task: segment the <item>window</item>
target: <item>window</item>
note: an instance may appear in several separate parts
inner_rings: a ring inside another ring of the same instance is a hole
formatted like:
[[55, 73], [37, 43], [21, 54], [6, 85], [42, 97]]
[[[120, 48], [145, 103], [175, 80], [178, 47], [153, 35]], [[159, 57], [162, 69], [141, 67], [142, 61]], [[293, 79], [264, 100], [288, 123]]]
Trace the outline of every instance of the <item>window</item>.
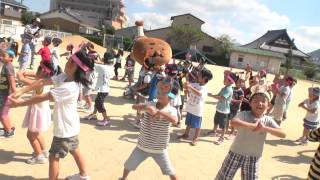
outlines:
[[243, 63], [244, 59], [244, 56], [243, 55], [239, 55], [238, 58], [238, 63]]
[[211, 46], [203, 46], [202, 51], [205, 52], [209, 52], [209, 53], [214, 51], [214, 48]]
[[2, 19], [2, 24], [11, 25], [12, 25], [12, 21], [10, 20], [8, 20]]

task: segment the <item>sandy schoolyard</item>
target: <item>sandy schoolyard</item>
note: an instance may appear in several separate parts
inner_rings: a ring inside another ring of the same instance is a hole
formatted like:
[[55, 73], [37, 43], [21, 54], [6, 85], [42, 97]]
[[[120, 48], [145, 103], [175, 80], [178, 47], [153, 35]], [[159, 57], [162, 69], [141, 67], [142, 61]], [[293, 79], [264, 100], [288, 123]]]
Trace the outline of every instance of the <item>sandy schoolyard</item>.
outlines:
[[[112, 125], [109, 127], [97, 127], [94, 121], [81, 120], [81, 131], [79, 137], [81, 150], [84, 155], [91, 179], [96, 180], [117, 180], [122, 174], [124, 163], [136, 145], [138, 133], [138, 130], [130, 124], [130, 121], [134, 121], [135, 113], [131, 108], [133, 101], [123, 98], [122, 94], [128, 82], [116, 81], [111, 80], [111, 91], [105, 102], [107, 108], [107, 112], [111, 119]], [[288, 118], [281, 126], [287, 134], [287, 138], [281, 139], [268, 135], [265, 145], [263, 154], [260, 164], [259, 170], [260, 179], [265, 180], [274, 179], [305, 179], [307, 175], [309, 164], [317, 148], [318, 143], [310, 143], [305, 146], [299, 146], [293, 141], [301, 136], [303, 125], [303, 118], [306, 112], [302, 108], [298, 108], [298, 104], [307, 97], [307, 88], [312, 86], [312, 82], [299, 80], [293, 91], [293, 99], [289, 107]], [[171, 138], [169, 148], [170, 157], [178, 176], [183, 180], [206, 180], [213, 179], [216, 175], [230, 147], [232, 140], [227, 140], [221, 145], [217, 146], [212, 142], [218, 138], [201, 136], [199, 143], [194, 147], [189, 145], [189, 141], [177, 141], [176, 136], [184, 131], [185, 125], [180, 128], [171, 128]], [[10, 113], [12, 121], [16, 128], [16, 135], [8, 139], [0, 139], [0, 180], [18, 179], [18, 180], [41, 179], [46, 179], [48, 176], [48, 163], [37, 165], [29, 165], [24, 162], [31, 157], [32, 149], [26, 137], [27, 130], [20, 127], [22, 123], [26, 109], [26, 107], [20, 108], [12, 109]], [[129, 179], [134, 180], [159, 180], [168, 179], [168, 177], [162, 175], [160, 169], [152, 159], [148, 159], [139, 166], [137, 170], [129, 175]], [[213, 124], [213, 117], [215, 112], [216, 100], [210, 98], [206, 98], [205, 113], [202, 125], [202, 134], [204, 134], [212, 128]], [[218, 93], [223, 85], [223, 70], [230, 69], [218, 66], [206, 66], [213, 72], [214, 76], [213, 80], [208, 83], [207, 87], [211, 93]], [[71, 155], [69, 155], [60, 161], [60, 178], [62, 179], [79, 171]], [[65, 46], [70, 42], [77, 44], [83, 40], [80, 36], [67, 37], [61, 47], [60, 53], [64, 52]], [[52, 138], [52, 126], [49, 131], [45, 133], [45, 138], [49, 149]], [[102, 56], [105, 49], [96, 47]], [[240, 171], [239, 171], [234, 179], [240, 179]], [[86, 114], [80, 111], [80, 117], [84, 117]], [[66, 63], [63, 57], [60, 62], [62, 64]], [[267, 80], [272, 81], [273, 76], [269, 76]], [[135, 75], [137, 76], [139, 67], [136, 67], [136, 71]], [[124, 71], [122, 68], [119, 75], [123, 75]], [[36, 61], [39, 62], [40, 56]]]

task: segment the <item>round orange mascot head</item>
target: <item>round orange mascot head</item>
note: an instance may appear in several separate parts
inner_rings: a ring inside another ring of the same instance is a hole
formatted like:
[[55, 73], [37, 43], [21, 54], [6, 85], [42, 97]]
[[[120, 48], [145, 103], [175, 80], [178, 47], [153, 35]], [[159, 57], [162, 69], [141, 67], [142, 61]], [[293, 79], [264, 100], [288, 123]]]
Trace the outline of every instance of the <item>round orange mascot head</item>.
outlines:
[[[158, 69], [162, 66], [166, 64], [171, 60], [172, 56], [172, 51], [170, 45], [166, 42], [160, 39], [147, 37], [145, 36], [139, 36], [135, 41], [132, 49], [132, 53], [133, 59], [143, 66], [147, 69], [151, 70], [152, 69]], [[139, 25], [144, 23], [138, 22], [140, 23], [135, 23]]]

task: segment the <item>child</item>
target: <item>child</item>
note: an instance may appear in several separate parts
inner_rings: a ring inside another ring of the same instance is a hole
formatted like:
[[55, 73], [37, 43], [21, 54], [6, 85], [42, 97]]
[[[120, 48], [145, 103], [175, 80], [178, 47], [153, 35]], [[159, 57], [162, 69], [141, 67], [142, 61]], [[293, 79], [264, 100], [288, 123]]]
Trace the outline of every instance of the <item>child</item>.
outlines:
[[62, 42], [63, 41], [59, 38], [53, 38], [52, 40], [53, 48], [51, 50], [52, 62], [54, 69], [55, 74], [57, 72], [58, 72], [59, 61], [60, 57], [59, 50], [59, 46]]
[[[33, 156], [25, 162], [29, 164], [42, 164], [46, 162], [49, 155], [49, 153], [46, 148], [44, 139], [41, 133], [48, 130], [51, 124], [51, 110], [49, 105], [49, 101], [44, 101], [37, 104], [32, 105], [28, 106], [27, 112], [26, 112], [22, 126], [24, 128], [28, 128], [27, 137], [33, 149]], [[30, 85], [36, 81], [28, 78], [31, 77], [35, 77], [37, 80], [43, 78], [50, 78], [54, 73], [54, 69], [52, 65], [45, 61], [39, 67], [35, 75], [35, 72], [20, 71], [18, 74], [18, 79], [26, 85]], [[34, 95], [39, 95], [47, 93], [51, 90], [49, 86], [45, 86], [44, 88], [41, 88], [34, 91]]]
[[118, 80], [118, 69], [121, 68], [121, 63], [123, 56], [124, 53], [122, 49], [119, 49], [117, 54], [115, 55], [116, 63], [114, 65], [114, 71], [115, 75], [113, 79], [116, 80]]
[[[237, 114], [240, 110], [240, 108], [242, 101], [244, 97], [244, 93], [242, 89], [242, 88], [244, 85], [244, 80], [240, 78], [236, 81], [236, 87], [233, 88], [233, 95], [230, 106], [230, 112], [228, 117], [228, 121], [229, 120], [226, 125], [227, 125], [226, 130], [228, 130], [229, 125], [229, 121], [232, 120]], [[231, 127], [231, 131], [230, 135], [233, 135], [234, 133], [234, 127]]]
[[186, 109], [187, 113], [185, 125], [187, 126], [185, 131], [184, 134], [178, 137], [179, 138], [187, 139], [189, 136], [189, 132], [191, 128], [195, 128], [196, 129], [194, 137], [191, 143], [189, 143], [193, 146], [197, 145], [198, 138], [200, 134], [201, 122], [202, 121], [205, 98], [207, 95], [207, 90], [205, 86], [206, 85], [208, 81], [212, 79], [212, 75], [210, 71], [204, 68], [200, 72], [200, 73], [198, 77], [197, 83], [191, 83], [191, 84], [187, 82], [184, 84], [184, 89], [186, 90], [187, 94], [187, 102]]
[[47, 61], [51, 63], [51, 53], [49, 47], [49, 46], [51, 43], [51, 37], [45, 37], [43, 41], [42, 42], [43, 48], [40, 49], [37, 54], [40, 55], [41, 55], [41, 61], [40, 63], [44, 61]]
[[288, 97], [290, 93], [290, 87], [293, 83], [293, 78], [291, 77], [287, 77], [285, 80], [285, 84], [278, 89], [278, 88], [272, 91], [274, 92], [276, 96], [275, 99], [275, 103], [273, 107], [273, 109], [271, 113], [271, 116], [273, 116], [274, 120], [280, 125], [283, 119], [283, 114], [285, 110], [286, 106], [286, 102]]
[[299, 141], [301, 145], [303, 145], [307, 144], [307, 136], [310, 131], [316, 129], [319, 123], [320, 102], [319, 99], [320, 91], [319, 87], [315, 87], [313, 88], [309, 88], [308, 90], [309, 95], [308, 99], [305, 100], [299, 104], [299, 108], [300, 107], [306, 110], [307, 112], [304, 118], [304, 123], [303, 125], [304, 127], [302, 135], [297, 141], [298, 143]]
[[31, 57], [31, 49], [29, 43], [29, 39], [25, 39], [27, 38], [23, 39], [23, 45], [21, 49], [21, 52], [20, 52], [18, 60], [19, 64], [19, 70], [25, 70], [27, 68], [28, 62]]
[[[308, 180], [316, 180], [320, 179], [319, 171], [320, 161], [320, 156], [319, 152], [320, 152], [319, 146], [318, 148], [311, 163], [308, 174]], [[317, 128], [308, 133], [307, 138], [309, 141], [314, 142], [319, 142], [320, 140], [320, 128]]]
[[131, 55], [128, 55], [126, 59], [125, 68], [125, 74], [121, 80], [124, 81], [126, 77], [127, 76], [128, 76], [129, 86], [130, 87], [132, 85], [133, 81], [134, 74], [135, 62], [131, 57]]
[[207, 133], [209, 135], [213, 134], [216, 135], [216, 133], [218, 126], [219, 126], [222, 131], [221, 132], [219, 139], [215, 143], [215, 144], [220, 145], [224, 140], [224, 136], [226, 129], [226, 123], [228, 123], [228, 118], [230, 111], [230, 105], [232, 98], [233, 94], [232, 85], [233, 84], [237, 81], [238, 77], [234, 73], [227, 71], [226, 71], [224, 75], [224, 83], [225, 87], [221, 89], [217, 96], [210, 93], [209, 92], [209, 96], [219, 100], [218, 101], [216, 108], [216, 112], [214, 118], [214, 125], [213, 130]]
[[286, 106], [283, 114], [283, 120], [286, 120], [287, 118], [287, 112], [288, 108], [293, 96], [293, 87], [297, 84], [297, 80], [293, 78], [293, 83], [289, 86], [290, 88], [290, 93], [288, 97], [286, 102]]
[[98, 120], [97, 125], [101, 126], [105, 126], [110, 125], [110, 121], [107, 116], [106, 110], [104, 106], [104, 101], [106, 96], [108, 96], [110, 88], [109, 79], [110, 81], [112, 71], [112, 67], [114, 60], [113, 56], [111, 53], [107, 53], [109, 54], [103, 58], [104, 64], [99, 64], [102, 62], [96, 62], [95, 66], [95, 70], [97, 73], [97, 80], [96, 89], [98, 93], [96, 98], [95, 101], [94, 109], [93, 113], [92, 113], [85, 118], [89, 120], [93, 119], [97, 119], [96, 114], [97, 112], [102, 113], [104, 119], [103, 121], [99, 121]]
[[4, 128], [0, 128], [0, 136], [3, 137], [8, 138], [13, 136], [15, 131], [15, 127], [12, 126], [10, 121], [9, 112], [8, 97], [10, 93], [14, 93], [16, 91], [16, 87], [15, 76], [14, 67], [13, 67], [8, 54], [5, 50], [1, 49], [0, 50], [0, 120], [3, 127]]
[[124, 167], [123, 175], [121, 179], [125, 180], [131, 171], [135, 170], [139, 165], [142, 162], [149, 157], [152, 157], [157, 163], [160, 167], [163, 174], [165, 175], [169, 175], [172, 180], [176, 180], [178, 176], [176, 176], [173, 168], [170, 161], [168, 151], [168, 146], [170, 135], [169, 133], [170, 123], [175, 124], [177, 123], [176, 110], [170, 106], [170, 99], [174, 98], [175, 94], [171, 93], [175, 88], [173, 85], [173, 80], [169, 78], [162, 81], [158, 83], [159, 90], [157, 95], [158, 101], [157, 103], [153, 102], [149, 102], [145, 104], [137, 104], [133, 105], [133, 109], [145, 112], [145, 116], [141, 122], [141, 127], [137, 146], [131, 154], [127, 161], [125, 162]]
[[250, 100], [251, 111], [244, 111], [239, 113], [231, 122], [232, 126], [238, 129], [238, 133], [231, 147], [229, 152], [222, 165], [215, 179], [217, 180], [226, 179], [233, 179], [234, 176], [239, 167], [241, 169], [242, 179], [258, 179], [258, 169], [260, 157], [262, 156], [263, 148], [267, 133], [269, 133], [273, 135], [281, 138], [285, 138], [285, 134], [271, 117], [265, 115], [266, 112], [270, 103], [270, 95], [265, 92], [258, 92], [253, 94]]
[[[65, 157], [70, 152], [74, 158], [79, 169], [80, 173], [74, 175], [69, 177], [75, 179], [88, 180], [89, 178], [82, 153], [80, 152], [78, 136], [80, 129], [80, 120], [77, 111], [77, 100], [79, 92], [79, 83], [84, 86], [88, 86], [89, 82], [85, 75], [89, 71], [95, 66], [83, 51], [79, 51], [70, 57], [67, 63], [66, 62], [64, 73], [57, 76], [52, 77], [51, 80], [46, 80], [42, 79], [38, 80], [29, 86], [25, 87], [18, 92], [11, 95], [11, 107], [32, 105], [43, 101], [50, 100], [55, 102], [53, 115], [54, 129], [54, 135], [51, 147], [49, 151], [50, 152], [49, 161], [49, 179], [54, 180], [58, 179], [59, 171], [59, 159]], [[41, 88], [46, 85], [52, 85], [53, 83], [54, 87], [49, 93], [34, 96], [30, 99], [26, 100], [22, 100], [14, 99], [29, 91]]]
[[62, 56], [66, 56], [67, 60], [73, 53], [73, 49], [74, 49], [73, 43], [72, 45], [71, 43], [67, 45], [66, 50], [68, 50], [64, 53], [59, 55]]

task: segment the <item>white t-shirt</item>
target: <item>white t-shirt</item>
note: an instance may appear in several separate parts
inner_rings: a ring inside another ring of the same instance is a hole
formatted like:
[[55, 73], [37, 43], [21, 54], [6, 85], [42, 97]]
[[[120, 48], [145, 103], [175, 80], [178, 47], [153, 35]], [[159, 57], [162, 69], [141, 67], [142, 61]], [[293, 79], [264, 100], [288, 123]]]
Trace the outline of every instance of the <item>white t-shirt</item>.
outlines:
[[305, 104], [307, 108], [312, 109], [316, 109], [316, 112], [314, 113], [310, 113], [312, 112], [307, 111], [305, 118], [307, 120], [311, 122], [317, 122], [319, 121], [320, 101], [318, 100], [312, 103], [311, 104], [309, 99], [307, 99], [304, 101], [304, 105]]
[[204, 109], [205, 97], [206, 97], [208, 92], [205, 86], [200, 86], [200, 84], [198, 83], [191, 83], [191, 86], [200, 91], [202, 95], [200, 96], [199, 96], [192, 91], [189, 91], [188, 95], [187, 100], [186, 110], [187, 112], [197, 116], [202, 117], [203, 115]]
[[285, 105], [286, 103], [291, 90], [289, 86], [281, 86], [279, 92], [280, 90], [281, 95], [277, 95], [275, 100], [275, 104], [280, 105]]
[[59, 65], [60, 54], [59, 51], [58, 47], [55, 47], [51, 49], [51, 55], [52, 61], [55, 67]]
[[97, 80], [95, 88], [97, 92], [108, 93], [109, 93], [110, 87], [110, 86], [109, 82], [112, 75], [113, 67], [112, 65], [109, 65], [95, 64], [95, 71], [97, 75]]
[[150, 72], [147, 72], [144, 77], [143, 82], [143, 83], [147, 84], [150, 83], [153, 76], [151, 75], [154, 75]]
[[49, 92], [53, 98], [55, 103], [54, 108], [53, 114], [54, 130], [54, 136], [61, 138], [67, 138], [72, 137], [79, 134], [80, 130], [80, 121], [79, 116], [77, 110], [77, 101], [79, 94], [79, 84], [73, 81], [71, 82], [64, 82], [67, 78], [66, 74], [63, 73], [59, 75], [52, 77], [53, 85], [54, 83], [54, 88]]
[[[25, 34], [29, 34], [34, 35], [39, 29], [39, 27], [37, 26], [34, 27], [33, 25], [26, 25], [25, 28], [24, 32]], [[28, 36], [27, 38], [31, 40], [31, 42], [31, 43], [36, 44], [37, 42], [37, 38], [34, 38], [30, 39]]]

